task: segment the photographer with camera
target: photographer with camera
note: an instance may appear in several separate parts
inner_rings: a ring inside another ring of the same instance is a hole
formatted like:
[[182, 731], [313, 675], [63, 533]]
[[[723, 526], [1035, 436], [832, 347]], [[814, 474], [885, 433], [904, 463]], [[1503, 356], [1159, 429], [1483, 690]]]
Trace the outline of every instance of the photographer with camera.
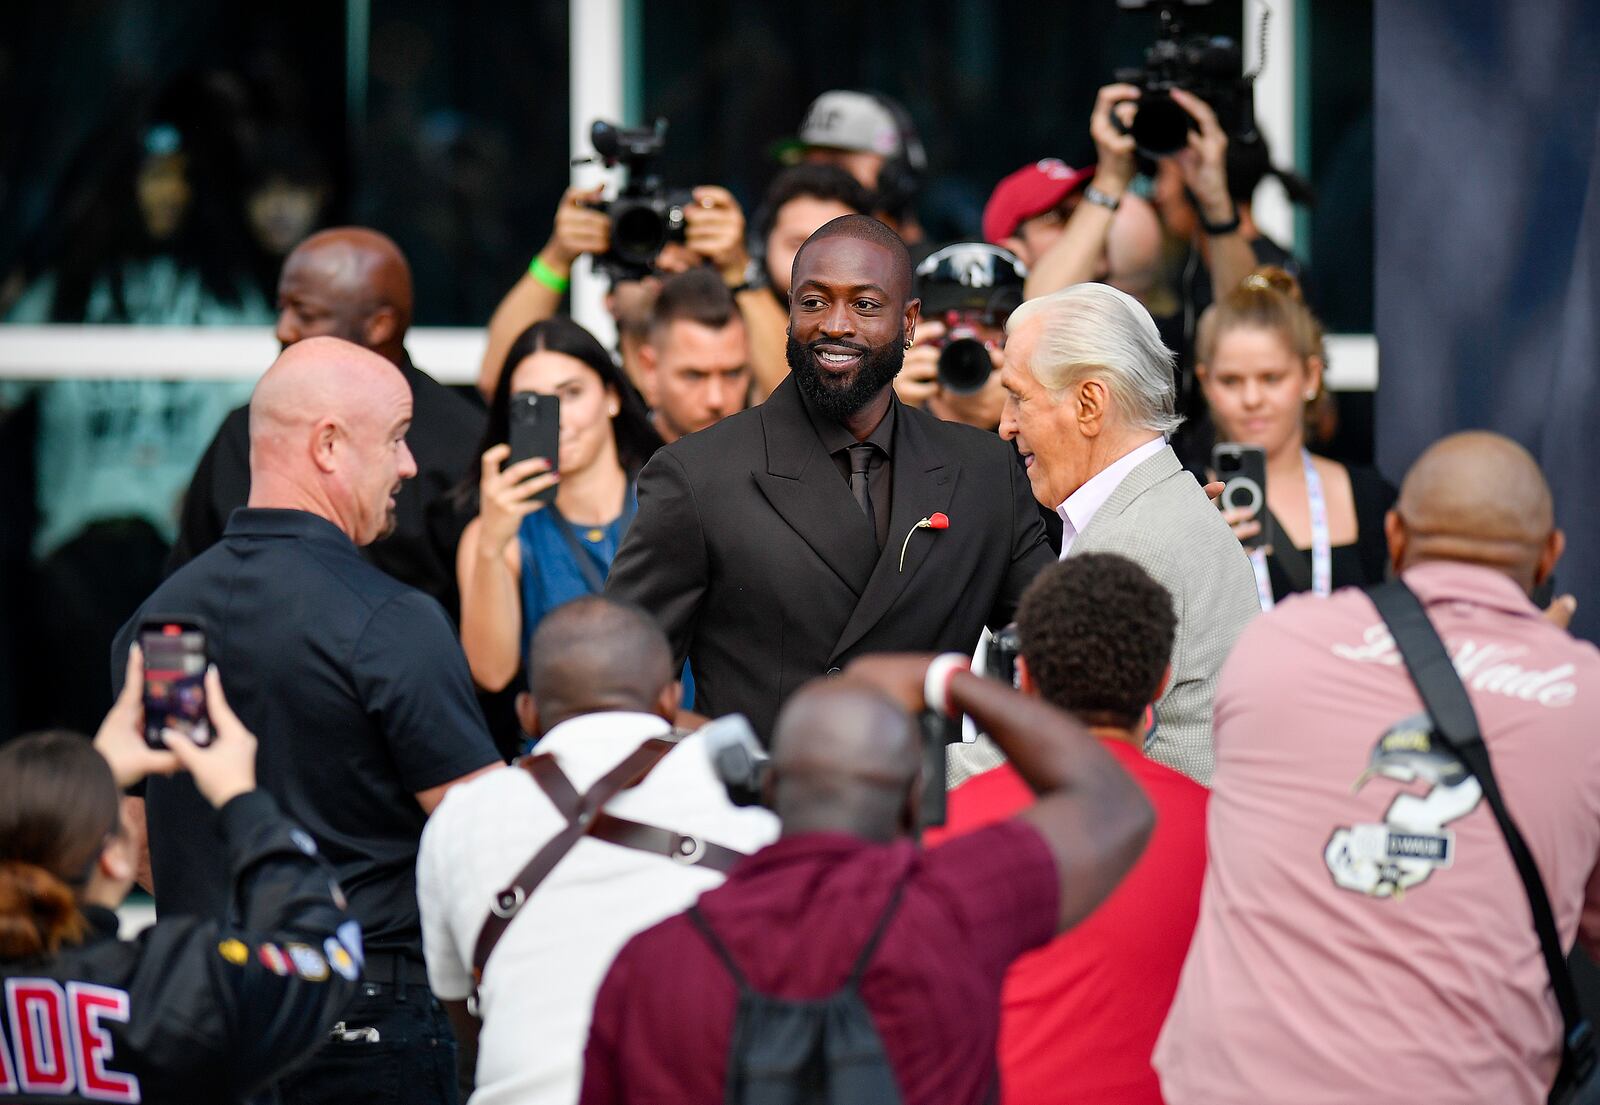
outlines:
[[[1171, 595], [1135, 562], [1111, 553], [1087, 553], [1048, 567], [1033, 581], [1019, 605], [1016, 630], [1021, 649], [1014, 662], [1015, 681], [1022, 693], [1037, 696], [1077, 718], [1134, 779], [1156, 812], [1156, 826], [1147, 849], [1127, 877], [1089, 919], [1012, 967], [1003, 990], [999, 1058], [1004, 1102], [1084, 1101], [1107, 1105], [1161, 1105], [1160, 1089], [1149, 1059], [1174, 994], [1196, 923], [1205, 864], [1206, 788], [1142, 754], [1154, 703], [1169, 680], [1177, 620]], [[967, 781], [949, 794], [946, 826], [930, 833], [930, 842], [954, 839], [1015, 814], [1030, 804], [1032, 794], [1012, 765], [1002, 764]]]
[[[841, 679], [812, 681], [790, 698], [777, 724], [766, 791], [782, 825], [782, 837], [742, 863], [691, 910], [640, 934], [618, 953], [596, 1000], [584, 1072], [583, 1105], [645, 1099], [662, 1105], [723, 1100], [726, 1087], [749, 1093], [729, 1100], [770, 1100], [759, 1089], [809, 1076], [825, 1100], [967, 1105], [994, 1100], [1000, 985], [1012, 960], [1086, 918], [1134, 864], [1152, 828], [1151, 808], [1116, 759], [1064, 711], [966, 671], [968, 657], [876, 654], [852, 662]], [[911, 836], [920, 814], [923, 739], [912, 715], [926, 709], [948, 716], [970, 713], [1003, 747], [1034, 798], [1018, 814], [934, 849], [921, 850]], [[832, 1056], [848, 1038], [854, 1060], [847, 1074]], [[774, 1025], [795, 1029], [786, 1042], [775, 1038]], [[793, 1057], [797, 1069], [785, 1073], [778, 1059]], [[830, 1011], [826, 1028], [808, 1009]]]
[[[534, 634], [527, 690], [517, 696], [518, 716], [545, 767], [524, 761], [474, 781], [439, 806], [424, 831], [418, 864], [418, 894], [430, 982], [450, 1013], [462, 1048], [464, 1077], [476, 1072], [476, 1090], [486, 1100], [571, 1104], [576, 1097], [590, 1009], [607, 965], [629, 937], [690, 904], [698, 894], [721, 883], [723, 870], [641, 850], [609, 836], [580, 840], [535, 888], [524, 891], [525, 901], [488, 958], [479, 938], [498, 892], [510, 885], [527, 862], [569, 826], [569, 818], [538, 779], [553, 766], [582, 794], [654, 740], [675, 742], [642, 779], [603, 805], [609, 815], [665, 830], [724, 853], [752, 853], [775, 838], [778, 824], [766, 809], [736, 809], [712, 768], [707, 735], [671, 732], [681, 694], [670, 650], [661, 629], [636, 606], [601, 597], [583, 597], [553, 610]], [[467, 998], [477, 992], [476, 1018], [467, 1014]], [[595, 834], [607, 823], [596, 817]]]
[[619, 350], [626, 375], [640, 389], [643, 376], [639, 353], [647, 338], [652, 307], [661, 276], [703, 265], [713, 267], [734, 296], [752, 329], [776, 316], [782, 329], [781, 311], [774, 311], [764, 290], [750, 283], [744, 212], [730, 192], [715, 185], [701, 185], [687, 192], [664, 188], [651, 166], [664, 139], [664, 124], [651, 131], [618, 129], [597, 121], [593, 130], [596, 149], [607, 165], [628, 164], [630, 183], [615, 200], [603, 200], [604, 188], [566, 190], [557, 208], [551, 237], [497, 307], [488, 325], [488, 342], [480, 368], [478, 388], [485, 397], [492, 395], [509, 346], [532, 324], [556, 315], [569, 286], [573, 263], [583, 254], [591, 255], [612, 280], [606, 305], [618, 322]]
[[[1113, 83], [1099, 89], [1089, 128], [1098, 153], [1095, 171], [1060, 236], [1032, 260], [1026, 292], [1030, 300], [1087, 280], [1102, 279], [1142, 300], [1154, 286], [1160, 251], [1159, 226], [1127, 222], [1126, 208], [1151, 213], [1149, 204], [1128, 192], [1137, 172], [1139, 109], [1145, 91], [1130, 83]], [[1182, 146], [1165, 154], [1192, 195], [1206, 239], [1202, 248], [1219, 286], [1234, 287], [1255, 267], [1254, 255], [1238, 231], [1240, 225], [1227, 189], [1225, 160], [1228, 138], [1207, 103], [1180, 88], [1162, 91], [1164, 112], [1181, 109], [1194, 124], [1182, 132]], [[1114, 249], [1113, 220], [1133, 248]], [[990, 238], [990, 213], [985, 210], [986, 235]], [[1003, 196], [998, 188], [991, 207]]]
[[921, 322], [893, 385], [902, 403], [922, 407], [938, 417], [992, 431], [998, 427], [1006, 393], [999, 380], [1006, 320], [1022, 299], [1026, 269], [1013, 253], [985, 243], [956, 243], [934, 252], [916, 268], [916, 293], [921, 302]]

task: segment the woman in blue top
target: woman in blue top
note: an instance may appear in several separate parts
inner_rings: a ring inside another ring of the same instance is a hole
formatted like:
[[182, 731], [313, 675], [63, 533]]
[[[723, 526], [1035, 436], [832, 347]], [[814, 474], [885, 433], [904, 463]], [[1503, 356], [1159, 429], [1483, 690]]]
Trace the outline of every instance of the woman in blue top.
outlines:
[[[600, 591], [635, 508], [633, 483], [639, 469], [661, 443], [633, 389], [597, 340], [577, 323], [560, 316], [531, 325], [511, 346], [491, 400], [480, 475], [478, 515], [465, 529], [457, 556], [463, 646], [475, 681], [486, 690], [502, 690], [516, 677], [537, 624], [546, 612], [573, 598]], [[545, 459], [535, 457], [501, 469], [508, 456], [510, 396], [522, 391], [560, 398], [558, 473], [551, 473]], [[535, 496], [555, 485], [555, 501], [548, 507]]]

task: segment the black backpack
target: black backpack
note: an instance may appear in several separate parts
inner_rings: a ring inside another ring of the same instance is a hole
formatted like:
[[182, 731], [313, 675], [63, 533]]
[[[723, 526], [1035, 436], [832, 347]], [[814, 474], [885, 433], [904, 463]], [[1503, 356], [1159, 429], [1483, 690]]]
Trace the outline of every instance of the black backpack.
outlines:
[[811, 1000], [783, 1000], [757, 992], [750, 985], [696, 906], [687, 913], [726, 967], [740, 991], [728, 1061], [725, 1101], [729, 1105], [899, 1105], [901, 1096], [879, 1034], [859, 990], [863, 974], [900, 902], [904, 880], [895, 886], [885, 910], [842, 987], [827, 997]]

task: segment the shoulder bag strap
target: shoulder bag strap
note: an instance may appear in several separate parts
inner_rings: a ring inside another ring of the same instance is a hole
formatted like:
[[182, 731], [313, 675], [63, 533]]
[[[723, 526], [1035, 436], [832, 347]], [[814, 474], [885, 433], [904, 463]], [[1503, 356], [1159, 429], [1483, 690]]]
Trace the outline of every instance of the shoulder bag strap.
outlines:
[[1503, 835], [1525, 889], [1540, 945], [1564, 1025], [1561, 1069], [1557, 1077], [1557, 1089], [1582, 1084], [1595, 1069], [1596, 1051], [1593, 1029], [1583, 1015], [1561, 947], [1548, 895], [1536, 862], [1505, 805], [1470, 700], [1441, 639], [1416, 595], [1398, 578], [1371, 588], [1368, 592], [1388, 628], [1439, 737], [1475, 775]]
[[551, 514], [553, 520], [591, 594], [602, 594], [605, 589], [604, 581], [590, 555], [578, 538], [572, 527], [552, 501], [546, 508]]
[[662, 856], [688, 866], [703, 867], [727, 875], [745, 855], [737, 851], [698, 837], [612, 815], [603, 811], [596, 817], [587, 835], [617, 845]]
[[[636, 783], [676, 744], [672, 741], [651, 737], [602, 778], [578, 800], [566, 825], [541, 848], [509, 884], [494, 896], [489, 913], [478, 935], [473, 954], [473, 977], [480, 982], [484, 968], [491, 953], [528, 897], [588, 830], [606, 802], [621, 790]], [[551, 757], [536, 756], [530, 758], [548, 765], [525, 765], [541, 787], [556, 774], [562, 775], [555, 793], [546, 792], [560, 811], [573, 789]]]

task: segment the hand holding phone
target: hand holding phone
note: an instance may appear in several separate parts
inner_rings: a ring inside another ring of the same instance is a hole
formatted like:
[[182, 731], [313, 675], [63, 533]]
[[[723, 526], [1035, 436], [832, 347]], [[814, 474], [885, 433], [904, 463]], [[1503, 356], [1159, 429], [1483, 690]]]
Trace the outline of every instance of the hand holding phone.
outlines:
[[1213, 470], [1224, 485], [1219, 504], [1229, 522], [1240, 535], [1241, 544], [1249, 551], [1262, 547], [1266, 542], [1266, 451], [1260, 446], [1229, 443], [1220, 443], [1213, 447], [1212, 460]]
[[181, 733], [197, 746], [204, 747], [211, 743], [213, 732], [206, 701], [205, 676], [209, 664], [204, 627], [192, 616], [177, 615], [165, 617], [151, 617], [143, 621], [138, 632], [138, 642], [143, 658], [143, 696], [145, 741], [153, 749], [166, 748], [163, 731], [172, 730]]
[[[509, 419], [510, 465], [534, 458], [543, 458], [548, 464], [548, 472], [559, 476], [560, 399], [556, 396], [525, 391], [513, 393], [510, 398]], [[545, 504], [554, 501], [557, 489], [553, 483], [535, 496], [536, 500]]]

